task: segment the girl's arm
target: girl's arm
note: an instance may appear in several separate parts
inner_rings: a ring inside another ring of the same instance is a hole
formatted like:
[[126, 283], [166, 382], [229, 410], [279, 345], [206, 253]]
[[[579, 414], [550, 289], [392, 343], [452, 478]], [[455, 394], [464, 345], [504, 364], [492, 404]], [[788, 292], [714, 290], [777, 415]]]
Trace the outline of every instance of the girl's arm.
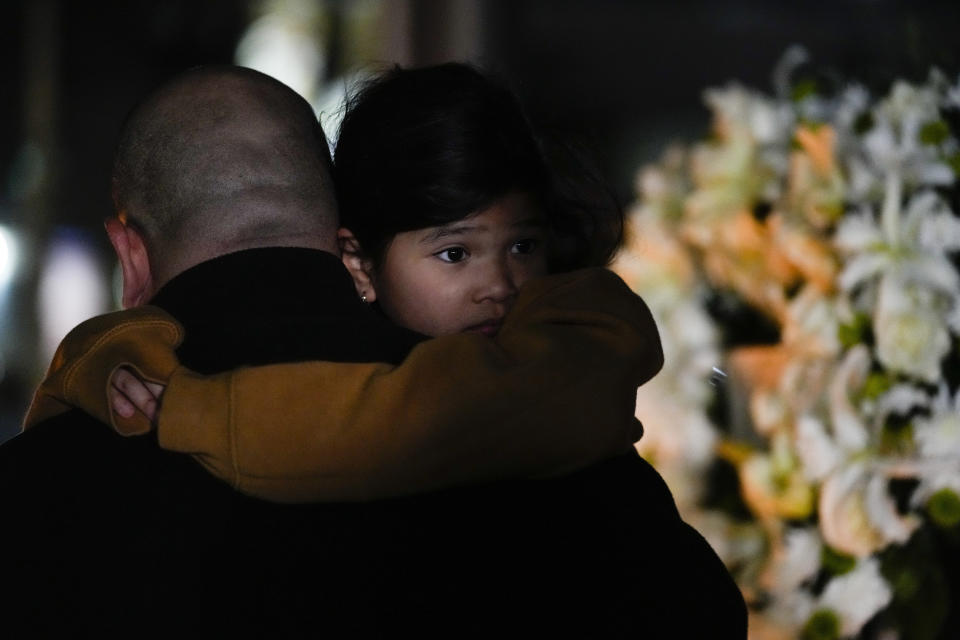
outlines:
[[[195, 455], [210, 471], [244, 492], [276, 501], [366, 500], [512, 476], [535, 476], [562, 473], [627, 449], [639, 436], [633, 415], [636, 387], [653, 376], [663, 363], [659, 340], [649, 309], [617, 276], [601, 268], [548, 277], [528, 284], [495, 340], [471, 333], [434, 339], [418, 345], [401, 365], [310, 362], [249, 368], [203, 377], [178, 366], [164, 379], [169, 363], [154, 368], [133, 360], [143, 377], [168, 383], [159, 418], [158, 435], [162, 447]], [[103, 385], [94, 415], [110, 414]], [[109, 415], [118, 429], [140, 431]], [[81, 398], [67, 398], [65, 402], [88, 408]], [[134, 337], [130, 330], [117, 335]]]

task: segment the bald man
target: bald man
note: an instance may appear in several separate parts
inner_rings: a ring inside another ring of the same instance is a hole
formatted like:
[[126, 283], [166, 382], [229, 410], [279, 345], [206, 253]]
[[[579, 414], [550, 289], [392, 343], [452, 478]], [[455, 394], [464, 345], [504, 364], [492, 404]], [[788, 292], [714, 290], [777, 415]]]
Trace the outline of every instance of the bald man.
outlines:
[[[372, 615], [376, 530], [371, 526], [376, 513], [360, 506], [331, 505], [309, 509], [278, 506], [244, 496], [209, 474], [192, 457], [159, 449], [155, 436], [128, 439], [76, 409], [39, 424], [0, 447], [1, 574], [13, 596], [0, 605], [0, 624], [32, 638], [84, 635], [136, 637], [187, 633], [234, 637], [304, 637], [326, 632], [363, 637], [379, 636], [381, 623]], [[367, 313], [336, 253], [337, 216], [325, 137], [309, 105], [285, 85], [252, 70], [228, 67], [191, 70], [167, 83], [134, 110], [123, 127], [115, 158], [113, 193], [117, 215], [105, 225], [123, 270], [123, 306], [134, 307], [149, 302], [168, 311], [184, 325], [188, 334], [178, 354], [193, 370], [211, 372], [253, 364], [309, 359], [398, 362], [421, 338]]]
[[[188, 632], [247, 637], [381, 637], [407, 633], [463, 637], [574, 631], [607, 637], [636, 627], [636, 606], [667, 587], [674, 609], [701, 602], [698, 593], [729, 595], [733, 583], [702, 540], [683, 529], [662, 480], [634, 456], [550, 482], [517, 481], [367, 504], [277, 505], [244, 496], [208, 474], [192, 457], [161, 451], [154, 436], [124, 439], [88, 415], [75, 410], [46, 421], [0, 447], [0, 481], [6, 492], [0, 507], [8, 524], [0, 540], [6, 554], [0, 573], [18, 592], [4, 613], [4, 624], [28, 625], [35, 636], [87, 631], [134, 636]], [[178, 356], [190, 369], [212, 373], [246, 365], [303, 360], [399, 363], [422, 337], [392, 325], [360, 303], [336, 252], [337, 220], [325, 138], [308, 104], [284, 85], [255, 71], [230, 67], [192, 70], [168, 83], [135, 110], [122, 130], [112, 187], [118, 215], [106, 227], [123, 269], [123, 305], [156, 304], [187, 328]], [[697, 559], [708, 571], [667, 573], [661, 564], [626, 562], [637, 544]], [[647, 607], [646, 617], [656, 617], [658, 607]]]
[[121, 260], [124, 278], [124, 307], [146, 303], [161, 286], [187, 268], [228, 253], [256, 247], [299, 247], [339, 254], [336, 238], [338, 221], [325, 136], [307, 102], [271, 77], [243, 68], [207, 68], [190, 71], [165, 86], [134, 111], [124, 127], [114, 162], [113, 199], [119, 218], [108, 223], [108, 232]]

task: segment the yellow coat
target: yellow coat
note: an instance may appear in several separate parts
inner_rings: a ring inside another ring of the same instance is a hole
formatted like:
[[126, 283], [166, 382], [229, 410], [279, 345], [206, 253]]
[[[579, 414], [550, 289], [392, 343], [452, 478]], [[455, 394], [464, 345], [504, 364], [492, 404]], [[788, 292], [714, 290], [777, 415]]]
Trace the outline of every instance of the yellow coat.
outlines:
[[636, 389], [661, 369], [663, 358], [658, 333], [648, 308], [615, 274], [603, 269], [588, 269], [539, 279], [525, 286], [496, 339], [468, 333], [429, 340], [415, 347], [401, 364], [310, 362], [251, 367], [204, 377], [179, 365], [173, 352], [182, 338], [182, 327], [162, 310], [147, 306], [97, 317], [78, 326], [61, 345], [26, 417], [25, 429], [72, 407], [80, 407], [126, 435], [143, 434], [152, 427], [142, 415], [127, 420], [111, 412], [106, 392], [110, 376], [118, 366], [131, 366], [147, 379], [167, 384], [157, 427], [161, 447], [195, 456], [210, 472], [245, 493], [278, 502], [375, 499], [506, 477], [559, 475], [628, 449], [641, 433], [633, 415]]

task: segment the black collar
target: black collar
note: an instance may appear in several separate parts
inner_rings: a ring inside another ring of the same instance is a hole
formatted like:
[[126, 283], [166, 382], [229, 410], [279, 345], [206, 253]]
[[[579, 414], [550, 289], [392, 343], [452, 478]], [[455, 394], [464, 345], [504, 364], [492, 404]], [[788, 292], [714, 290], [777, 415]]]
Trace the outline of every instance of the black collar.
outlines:
[[179, 274], [163, 286], [150, 303], [166, 310], [188, 327], [196, 317], [206, 322], [212, 316], [239, 313], [247, 314], [265, 310], [288, 313], [345, 312], [355, 311], [362, 303], [357, 296], [352, 280], [339, 258], [327, 252], [301, 248], [258, 248], [227, 254], [197, 265]]
[[211, 372], [240, 366], [302, 360], [369, 361], [398, 362], [423, 336], [395, 326], [359, 299], [352, 280], [339, 258], [327, 252], [300, 248], [266, 248], [247, 250], [225, 255], [198, 265], [176, 276], [157, 293], [150, 303], [168, 311], [185, 326], [187, 337], [178, 353], [186, 365], [203, 372]]

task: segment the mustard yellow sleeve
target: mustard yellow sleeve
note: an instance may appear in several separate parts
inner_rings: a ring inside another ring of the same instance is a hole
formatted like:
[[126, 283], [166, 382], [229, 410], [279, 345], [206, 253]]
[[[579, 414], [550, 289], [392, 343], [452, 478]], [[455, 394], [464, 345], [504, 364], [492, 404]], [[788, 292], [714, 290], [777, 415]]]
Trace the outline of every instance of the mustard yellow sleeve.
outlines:
[[184, 336], [182, 326], [167, 313], [156, 307], [144, 306], [90, 318], [74, 328], [59, 345], [45, 376], [36, 391], [23, 423], [25, 431], [47, 419], [76, 407], [84, 410], [124, 435], [139, 435], [151, 431], [151, 423], [141, 414], [126, 419], [112, 412], [108, 397], [108, 389], [113, 372], [122, 365], [136, 370], [141, 379], [165, 384], [179, 364], [174, 352]]
[[615, 274], [603, 269], [591, 269], [539, 279], [526, 286], [496, 339], [470, 333], [429, 340], [416, 347], [401, 365], [312, 362], [248, 368], [205, 377], [181, 368], [174, 370], [163, 398], [158, 430], [161, 447], [192, 454], [217, 476], [246, 493], [280, 502], [373, 499], [511, 476], [537, 476], [562, 473], [627, 449], [639, 436], [633, 416], [636, 388], [654, 375], [662, 365], [662, 352], [654, 321], [645, 304]]

